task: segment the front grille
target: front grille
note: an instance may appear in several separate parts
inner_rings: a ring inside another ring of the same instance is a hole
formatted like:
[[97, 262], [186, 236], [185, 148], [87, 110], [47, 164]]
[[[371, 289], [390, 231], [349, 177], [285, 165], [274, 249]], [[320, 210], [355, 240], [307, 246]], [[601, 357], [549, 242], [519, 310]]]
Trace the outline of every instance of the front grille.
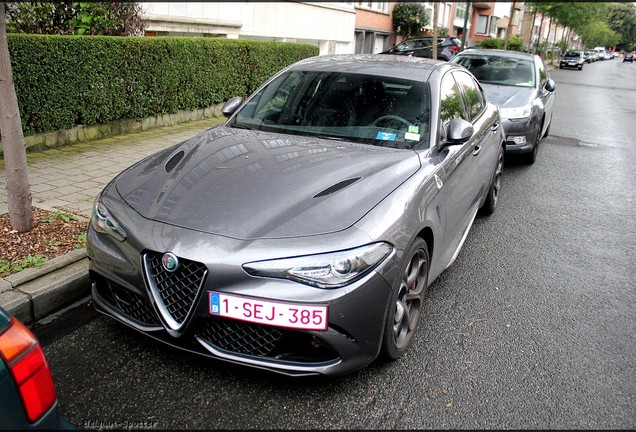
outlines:
[[202, 287], [206, 273], [206, 267], [201, 263], [184, 259], [180, 259], [180, 266], [175, 272], [169, 272], [164, 269], [162, 265], [162, 254], [155, 252], [149, 252], [145, 254], [145, 260], [147, 273], [151, 286], [156, 301], [160, 301], [175, 322], [180, 325], [184, 322], [193, 306], [200, 288]]
[[262, 326], [245, 322], [212, 317], [206, 320], [206, 323], [201, 328], [197, 336], [226, 351], [241, 354], [256, 356], [266, 356], [272, 352], [280, 341], [282, 334], [279, 330], [273, 327]]
[[105, 279], [101, 279], [96, 284], [97, 290], [100, 296], [123, 314], [145, 325], [161, 325], [154, 310], [148, 300], [140, 295], [121, 286], [111, 281]]
[[228, 353], [258, 357], [264, 360], [283, 361], [311, 364], [315, 364], [332, 361], [340, 357], [331, 345], [322, 339], [310, 333], [279, 328], [217, 317], [208, 317], [202, 321], [195, 332], [196, 336], [213, 346]]

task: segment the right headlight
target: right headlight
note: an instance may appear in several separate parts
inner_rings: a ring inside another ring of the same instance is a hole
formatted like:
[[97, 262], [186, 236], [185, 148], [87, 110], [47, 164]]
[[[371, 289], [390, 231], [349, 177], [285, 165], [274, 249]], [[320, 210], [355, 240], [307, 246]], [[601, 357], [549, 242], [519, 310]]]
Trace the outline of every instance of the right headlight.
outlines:
[[124, 230], [107, 209], [100, 197], [97, 197], [94, 202], [91, 218], [91, 225], [95, 231], [111, 236], [120, 241], [124, 241], [126, 238], [126, 234]]
[[255, 276], [287, 279], [322, 288], [337, 288], [348, 284], [362, 277], [378, 265], [392, 252], [393, 248], [389, 243], [379, 242], [348, 250], [321, 254], [246, 263], [242, 268], [249, 274]]
[[520, 107], [504, 108], [500, 109], [501, 116], [507, 119], [517, 119], [526, 118], [530, 117], [532, 109], [532, 104], [528, 104]]

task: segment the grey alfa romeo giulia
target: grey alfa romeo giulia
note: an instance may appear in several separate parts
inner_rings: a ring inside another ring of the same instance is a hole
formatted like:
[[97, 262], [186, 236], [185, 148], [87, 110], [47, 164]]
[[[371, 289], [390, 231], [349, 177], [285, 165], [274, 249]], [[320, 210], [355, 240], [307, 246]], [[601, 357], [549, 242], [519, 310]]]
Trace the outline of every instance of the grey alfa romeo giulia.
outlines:
[[292, 375], [338, 375], [364, 368], [380, 355], [395, 360], [407, 351], [420, 321], [427, 287], [456, 258], [479, 210], [486, 215], [495, 211], [501, 184], [505, 140], [498, 107], [487, 101], [477, 80], [462, 66], [425, 59], [386, 55], [341, 55], [316, 57], [300, 61], [279, 72], [245, 100], [238, 97], [227, 101], [223, 109], [227, 122], [140, 161], [117, 176], [97, 197], [88, 233], [92, 293], [96, 309], [149, 336], [181, 349], [213, 358]]

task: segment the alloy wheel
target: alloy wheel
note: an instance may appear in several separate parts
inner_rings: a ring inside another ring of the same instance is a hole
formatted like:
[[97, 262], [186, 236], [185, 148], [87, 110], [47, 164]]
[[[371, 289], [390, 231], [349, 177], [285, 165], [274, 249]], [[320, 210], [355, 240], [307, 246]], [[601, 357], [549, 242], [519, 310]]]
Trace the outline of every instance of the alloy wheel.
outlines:
[[418, 249], [411, 258], [409, 263], [402, 275], [396, 302], [393, 326], [393, 334], [395, 346], [398, 350], [405, 348], [409, 343], [417, 326], [422, 311], [424, 292], [426, 286], [428, 267], [428, 258], [423, 250]]

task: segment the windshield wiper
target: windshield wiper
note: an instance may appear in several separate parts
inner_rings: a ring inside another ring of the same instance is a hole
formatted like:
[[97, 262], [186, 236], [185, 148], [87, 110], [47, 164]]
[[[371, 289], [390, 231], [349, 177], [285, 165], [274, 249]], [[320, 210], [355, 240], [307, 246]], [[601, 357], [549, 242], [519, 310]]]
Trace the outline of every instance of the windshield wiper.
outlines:
[[331, 140], [338, 141], [349, 141], [348, 139], [340, 137], [325, 135], [313, 135], [318, 138]]
[[252, 130], [254, 129], [254, 128], [250, 126], [245, 125], [236, 123], [232, 123], [228, 125], [233, 128], [243, 129]]

